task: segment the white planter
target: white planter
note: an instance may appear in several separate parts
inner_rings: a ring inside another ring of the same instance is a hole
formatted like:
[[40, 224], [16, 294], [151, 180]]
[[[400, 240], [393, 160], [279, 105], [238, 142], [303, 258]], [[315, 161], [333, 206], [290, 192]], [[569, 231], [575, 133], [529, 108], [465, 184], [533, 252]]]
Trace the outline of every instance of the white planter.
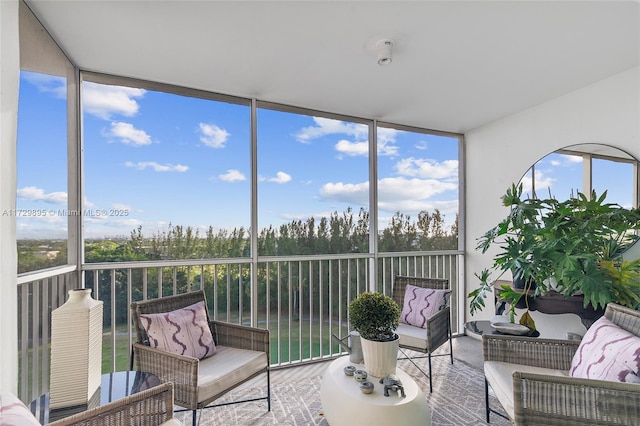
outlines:
[[390, 374], [396, 374], [396, 369], [399, 346], [399, 336], [395, 340], [383, 342], [369, 340], [361, 338], [362, 349], [365, 367], [369, 375], [380, 378]]
[[50, 408], [53, 409], [88, 404], [91, 399], [99, 388], [101, 383], [103, 306], [103, 302], [94, 300], [91, 296], [91, 289], [77, 289], [68, 291], [69, 297], [67, 302], [52, 312], [51, 340], [50, 389]]

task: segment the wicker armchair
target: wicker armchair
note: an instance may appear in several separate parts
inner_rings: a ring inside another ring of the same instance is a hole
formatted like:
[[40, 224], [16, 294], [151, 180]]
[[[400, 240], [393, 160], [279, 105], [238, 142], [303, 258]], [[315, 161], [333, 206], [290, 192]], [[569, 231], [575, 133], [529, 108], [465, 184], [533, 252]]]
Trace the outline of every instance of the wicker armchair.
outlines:
[[[564, 426], [615, 425], [640, 426], [640, 384], [575, 378], [568, 375], [573, 357], [579, 346], [579, 341], [496, 335], [483, 335], [483, 353], [485, 364], [485, 383], [486, 415], [487, 423], [491, 412], [509, 419], [517, 426], [533, 425], [544, 426], [560, 425]], [[640, 312], [611, 303], [605, 309], [605, 316], [620, 327], [636, 335], [640, 335]], [[489, 384], [495, 392], [507, 415], [489, 408]], [[503, 375], [512, 374], [512, 389], [508, 389], [508, 380], [496, 384], [496, 371]]]
[[[396, 331], [400, 338], [400, 349], [406, 359], [412, 362], [429, 379], [430, 393], [433, 390], [431, 356], [449, 356], [453, 365], [453, 352], [451, 336], [451, 322], [450, 307], [448, 303], [447, 306], [427, 320], [425, 328], [421, 328], [401, 323]], [[423, 288], [440, 289], [449, 289], [449, 281], [445, 279], [399, 276], [394, 276], [392, 297], [401, 308], [404, 303], [405, 292], [407, 285], [411, 285]], [[422, 370], [412, 359], [428, 357], [429, 374]], [[433, 355], [434, 351], [449, 341], [449, 352]], [[402, 350], [403, 348], [426, 354], [426, 356], [410, 357]]]
[[270, 343], [269, 330], [210, 320], [207, 311], [207, 318], [216, 347], [216, 354], [201, 360], [196, 358], [169, 353], [149, 346], [148, 338], [140, 320], [140, 315], [169, 312], [186, 307], [201, 301], [206, 301], [202, 289], [188, 293], [131, 303], [132, 322], [136, 330], [137, 342], [133, 346], [133, 358], [139, 370], [152, 373], [163, 382], [170, 381], [174, 383], [174, 396], [175, 404], [193, 412], [192, 421], [195, 426], [197, 410], [207, 407], [212, 402], [243, 383], [261, 374], [266, 372], [267, 384], [266, 396], [231, 402], [232, 404], [266, 399], [269, 412], [270, 410]]
[[50, 426], [71, 426], [75, 425], [92, 426], [137, 426], [182, 425], [179, 421], [173, 417], [173, 383], [167, 382], [121, 399], [62, 419], [51, 423]]

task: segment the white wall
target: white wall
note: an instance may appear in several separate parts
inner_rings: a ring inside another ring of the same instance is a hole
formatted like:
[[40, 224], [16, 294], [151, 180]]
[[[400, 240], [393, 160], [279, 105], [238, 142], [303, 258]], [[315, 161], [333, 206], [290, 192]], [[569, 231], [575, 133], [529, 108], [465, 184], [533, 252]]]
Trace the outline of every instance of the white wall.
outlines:
[[[466, 293], [477, 288], [478, 280], [473, 274], [491, 266], [492, 253], [482, 254], [475, 250], [477, 238], [499, 222], [509, 211], [501, 205], [500, 198], [511, 184], [518, 181], [531, 165], [547, 154], [565, 146], [580, 143], [601, 143], [617, 147], [640, 159], [640, 68], [634, 68], [553, 100], [471, 131], [466, 134], [466, 260], [465, 277]], [[491, 301], [482, 313], [474, 315], [474, 319], [489, 318], [494, 315]], [[467, 319], [470, 320], [467, 299]]]
[[17, 351], [17, 258], [15, 217], [2, 213], [16, 208], [16, 143], [19, 73], [18, 0], [0, 0], [0, 50], [2, 54], [0, 61], [0, 174], [0, 232], [0, 343], [0, 390], [17, 393], [18, 364]]

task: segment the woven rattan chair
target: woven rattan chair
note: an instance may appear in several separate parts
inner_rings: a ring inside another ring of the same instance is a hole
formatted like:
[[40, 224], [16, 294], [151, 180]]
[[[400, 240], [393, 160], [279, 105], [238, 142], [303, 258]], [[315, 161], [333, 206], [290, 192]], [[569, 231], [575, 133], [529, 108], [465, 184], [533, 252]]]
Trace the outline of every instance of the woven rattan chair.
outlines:
[[269, 330], [210, 320], [207, 311], [207, 317], [216, 347], [216, 354], [202, 360], [196, 358], [169, 353], [149, 346], [148, 338], [140, 320], [140, 315], [169, 312], [186, 307], [201, 301], [206, 301], [202, 289], [188, 293], [132, 303], [131, 308], [133, 325], [136, 330], [137, 341], [133, 346], [133, 355], [138, 370], [153, 373], [163, 382], [170, 381], [174, 383], [174, 396], [175, 404], [193, 412], [192, 421], [196, 424], [197, 410], [207, 407], [212, 402], [243, 383], [261, 374], [266, 372], [267, 384], [266, 396], [240, 400], [211, 406], [225, 405], [266, 399], [268, 408], [270, 412], [270, 360], [269, 355], [270, 343]]
[[[430, 392], [433, 392], [432, 377], [432, 356], [449, 356], [453, 365], [453, 352], [451, 336], [451, 322], [450, 307], [447, 302], [447, 306], [427, 320], [425, 328], [421, 328], [401, 323], [396, 331], [400, 338], [400, 349], [403, 355], [403, 359], [409, 359], [429, 380]], [[403, 305], [407, 284], [423, 288], [440, 289], [449, 289], [449, 281], [445, 279], [412, 277], [398, 275], [394, 277], [392, 297], [401, 308]], [[428, 358], [429, 373], [428, 374], [412, 360], [424, 357]], [[449, 343], [449, 353], [432, 354], [446, 342], [447, 342]], [[410, 357], [401, 349], [407, 349], [425, 354], [421, 356]]]
[[[580, 341], [545, 339], [528, 337], [493, 335], [482, 335], [485, 366], [486, 420], [493, 413], [509, 419], [517, 426], [545, 426], [560, 425], [564, 426], [615, 425], [636, 426], [640, 425], [640, 384], [576, 378], [568, 376], [573, 357], [579, 346]], [[505, 400], [504, 384], [496, 394], [508, 416], [492, 409], [489, 404], [489, 385], [494, 386], [486, 380], [487, 374], [487, 362], [491, 362], [499, 368], [505, 368], [512, 372], [513, 384], [513, 399]], [[640, 337], [640, 312], [611, 303], [605, 309], [605, 316], [620, 327]], [[551, 369], [544, 374], [532, 372], [535, 368]]]
[[51, 423], [50, 426], [70, 426], [74, 425], [93, 426], [138, 426], [181, 425], [179, 421], [173, 417], [173, 384], [168, 382], [123, 398], [117, 401], [105, 404]]

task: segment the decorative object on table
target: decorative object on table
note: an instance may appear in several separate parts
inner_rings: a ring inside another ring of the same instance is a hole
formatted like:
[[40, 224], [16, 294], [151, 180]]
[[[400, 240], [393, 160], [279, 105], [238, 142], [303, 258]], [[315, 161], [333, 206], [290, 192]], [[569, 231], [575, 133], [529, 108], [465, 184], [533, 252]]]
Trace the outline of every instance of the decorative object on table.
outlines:
[[400, 392], [400, 396], [404, 398], [406, 395], [402, 383], [399, 379], [395, 374], [390, 374], [381, 379], [380, 378], [380, 383], [384, 385], [384, 396], [387, 397], [389, 396], [389, 390], [396, 393]]
[[[348, 352], [350, 361], [356, 364], [362, 363], [363, 359], [361, 340], [360, 335], [356, 330], [350, 331], [348, 335], [341, 339], [332, 332], [332, 336], [342, 348]], [[348, 339], [349, 344], [345, 344], [344, 341]]]
[[101, 384], [102, 350], [103, 302], [91, 298], [91, 289], [75, 289], [68, 292], [68, 301], [52, 312], [51, 331], [50, 392], [50, 408], [55, 409], [87, 404], [91, 401]]
[[377, 377], [382, 377], [396, 372], [397, 359], [399, 344], [399, 338], [395, 331], [399, 324], [400, 308], [392, 298], [379, 293], [366, 292], [357, 296], [349, 305], [349, 320], [352, 326], [360, 335], [364, 361], [369, 375]]
[[373, 383], [368, 381], [363, 381], [365, 382], [361, 382], [359, 386], [362, 393], [367, 394], [371, 394], [374, 390], [374, 385]]
[[[526, 286], [519, 292], [506, 284], [497, 293], [501, 299], [510, 301], [510, 319], [514, 323], [515, 307], [523, 296], [527, 310], [519, 323], [535, 330], [535, 325], [528, 314], [529, 298], [556, 291], [565, 296], [581, 294], [584, 308], [602, 309], [610, 302], [632, 307], [640, 303], [640, 259], [624, 261], [621, 254], [639, 238], [635, 233], [640, 227], [640, 208], [627, 209], [615, 204], [605, 202], [607, 191], [598, 197], [594, 190], [589, 196], [579, 193], [562, 202], [551, 197], [547, 199], [528, 198], [522, 199], [523, 184], [513, 184], [502, 198], [504, 206], [511, 209], [508, 216], [478, 239], [477, 249], [485, 253], [494, 245], [502, 250], [493, 258], [492, 270], [503, 274], [508, 271], [512, 272], [514, 280], [524, 279]], [[480, 279], [480, 287], [469, 293], [471, 315], [483, 308], [486, 295], [494, 292], [489, 269], [485, 269], [479, 274], [474, 274]]]
[[368, 375], [366, 371], [364, 370], [356, 370], [354, 373], [354, 377], [356, 381], [361, 382], [367, 381], [366, 380]]
[[532, 330], [527, 327], [522, 325], [509, 322], [497, 322], [495, 323], [491, 323], [491, 327], [497, 331], [504, 334], [517, 335], [528, 335]]
[[356, 370], [356, 367], [352, 365], [349, 365], [344, 367], [344, 374], [348, 376], [353, 376]]

